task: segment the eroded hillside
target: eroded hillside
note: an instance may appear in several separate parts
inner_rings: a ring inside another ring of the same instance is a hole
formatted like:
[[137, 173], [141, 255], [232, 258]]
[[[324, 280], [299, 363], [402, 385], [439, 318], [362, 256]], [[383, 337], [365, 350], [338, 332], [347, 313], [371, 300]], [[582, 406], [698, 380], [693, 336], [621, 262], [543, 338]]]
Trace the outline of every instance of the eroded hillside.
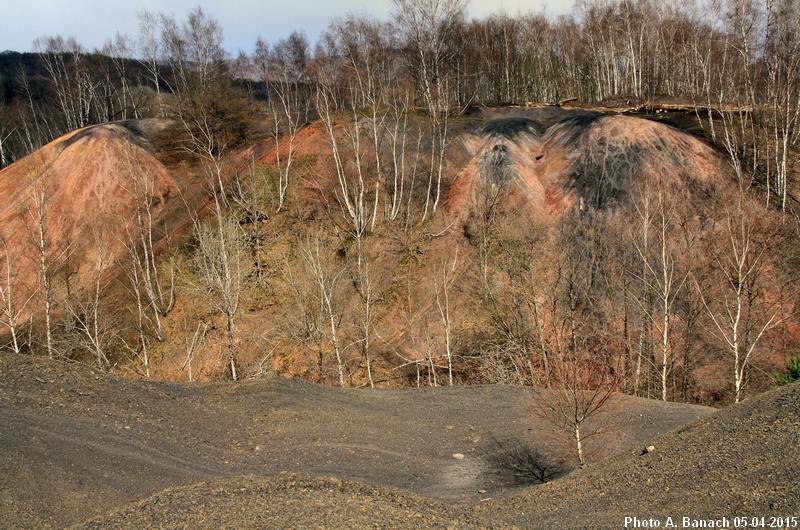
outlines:
[[[579, 340], [622, 373], [626, 391], [655, 397], [668, 383], [672, 399], [711, 401], [730, 397], [728, 346], [708, 327], [725, 309], [725, 274], [731, 230], [746, 221], [751, 246], [790, 246], [791, 231], [773, 231], [768, 211], [756, 216], [755, 198], [739, 199], [726, 158], [699, 139], [655, 121], [576, 108], [486, 108], [451, 119], [446, 128], [432, 129], [423, 117], [385, 112], [377, 129], [375, 117], [341, 114], [306, 125], [294, 135], [262, 139], [219, 160], [182, 152], [180, 124], [166, 121], [127, 122], [84, 129], [3, 170], [2, 181], [9, 198], [2, 209], [18, 300], [30, 299], [17, 314], [18, 336], [29, 332], [31, 349], [42, 350], [44, 293], [33, 193], [46, 199], [45, 237], [55, 354], [90, 360], [123, 373], [170, 380], [203, 380], [240, 375], [251, 377], [271, 372], [345, 386], [499, 382], [533, 384], [548, 381], [566, 339], [564, 323], [573, 322], [570, 341]], [[764, 373], [783, 363], [783, 353], [800, 338], [792, 317], [796, 290], [768, 286], [770, 274], [783, 286], [793, 285], [791, 252], [766, 258], [755, 250], [751, 257], [758, 266], [747, 325], [757, 334], [763, 315], [775, 315], [754, 347], [761, 371], [752, 372], [756, 388], [769, 383]], [[658, 306], [659, 271], [671, 270], [668, 349], [663, 347], [663, 306]]]

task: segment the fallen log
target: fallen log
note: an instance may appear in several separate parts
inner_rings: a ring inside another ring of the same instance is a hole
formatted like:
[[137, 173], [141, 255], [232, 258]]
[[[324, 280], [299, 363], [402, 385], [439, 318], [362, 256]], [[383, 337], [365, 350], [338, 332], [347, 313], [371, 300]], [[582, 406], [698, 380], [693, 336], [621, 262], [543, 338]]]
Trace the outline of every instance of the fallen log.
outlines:
[[640, 104], [623, 106], [576, 106], [576, 108], [593, 111], [607, 113], [617, 113], [621, 114], [634, 113], [643, 113], [652, 112], [656, 113], [667, 112], [686, 112], [707, 113], [710, 111], [717, 114], [726, 113], [749, 113], [753, 110], [751, 105], [711, 105], [713, 106], [682, 103], [655, 103], [649, 102]]

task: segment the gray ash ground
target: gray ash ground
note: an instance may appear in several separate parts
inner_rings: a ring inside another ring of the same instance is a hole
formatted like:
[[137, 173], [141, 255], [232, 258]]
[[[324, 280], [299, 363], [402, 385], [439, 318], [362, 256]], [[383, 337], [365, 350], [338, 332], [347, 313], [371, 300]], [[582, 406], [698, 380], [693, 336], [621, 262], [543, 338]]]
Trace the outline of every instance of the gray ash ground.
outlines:
[[[341, 390], [295, 381], [268, 379], [242, 383], [193, 385], [123, 380], [77, 365], [24, 356], [3, 355], [0, 359], [0, 515], [3, 527], [60, 527], [82, 523], [87, 527], [410, 527], [531, 527], [618, 526], [629, 510], [654, 516], [675, 512], [690, 514], [798, 512], [798, 467], [800, 388], [797, 384], [712, 415], [713, 409], [619, 396], [604, 423], [614, 426], [591, 447], [596, 463], [543, 485], [525, 485], [497, 465], [498, 444], [538, 448], [552, 457], [566, 457], [552, 428], [534, 414], [536, 396], [523, 388], [495, 386], [394, 390]], [[658, 450], [641, 456], [641, 448], [652, 443]]]

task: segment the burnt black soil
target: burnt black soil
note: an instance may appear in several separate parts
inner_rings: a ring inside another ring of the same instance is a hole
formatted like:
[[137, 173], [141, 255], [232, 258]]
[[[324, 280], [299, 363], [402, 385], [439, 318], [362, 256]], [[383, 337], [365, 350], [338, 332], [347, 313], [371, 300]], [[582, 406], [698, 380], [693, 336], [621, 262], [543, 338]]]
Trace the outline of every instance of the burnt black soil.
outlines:
[[[521, 486], [496, 470], [498, 440], [536, 447], [556, 458], [561, 443], [534, 413], [535, 399], [525, 388], [488, 386], [381, 391], [333, 389], [303, 382], [271, 379], [235, 384], [192, 385], [121, 380], [77, 365], [24, 356], [0, 355], [0, 519], [3, 527], [55, 527], [93, 519], [88, 526], [131, 527], [229, 526], [248, 527], [326, 526], [330, 527], [535, 526], [563, 527], [598, 513], [600, 522], [616, 526], [614, 517], [648, 491], [654, 504], [661, 494], [665, 511], [676, 503], [697, 502], [698, 509], [711, 509], [717, 497], [706, 495], [715, 480], [730, 488], [733, 458], [748, 480], [762, 480], [753, 511], [770, 504], [786, 512], [797, 485], [780, 486], [790, 472], [797, 472], [798, 392], [782, 392], [709, 417], [711, 409], [618, 396], [605, 423], [616, 427], [590, 447], [596, 463], [543, 486]], [[753, 486], [744, 482], [737, 495], [719, 496], [720, 502], [744, 502]], [[669, 476], [675, 477], [671, 494], [645, 489], [648, 472], [661, 492]], [[701, 418], [696, 426], [658, 438], [659, 434]], [[657, 452], [639, 457], [640, 449], [655, 438]], [[783, 471], [775, 462], [776, 455], [796, 457]], [[691, 481], [698, 473], [706, 473], [711, 481]], [[730, 427], [720, 428], [718, 418], [730, 417]], [[632, 490], [624, 486], [629, 479], [640, 486]], [[619, 454], [603, 462], [604, 453]]]
[[532, 119], [521, 117], [510, 117], [506, 118], [498, 118], [490, 120], [482, 127], [482, 134], [491, 135], [503, 136], [510, 139], [520, 134], [526, 133], [529, 134], [542, 134], [546, 129], [542, 124]]

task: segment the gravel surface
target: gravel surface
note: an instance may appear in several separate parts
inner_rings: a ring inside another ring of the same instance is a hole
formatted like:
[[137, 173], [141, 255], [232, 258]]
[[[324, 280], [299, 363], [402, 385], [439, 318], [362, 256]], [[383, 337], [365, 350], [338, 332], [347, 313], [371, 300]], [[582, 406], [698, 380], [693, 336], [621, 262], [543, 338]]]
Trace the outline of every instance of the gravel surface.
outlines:
[[[556, 458], [562, 445], [551, 428], [532, 412], [536, 407], [536, 394], [519, 387], [489, 386], [395, 390], [340, 390], [296, 381], [272, 379], [233, 384], [194, 385], [123, 380], [85, 367], [26, 356], [2, 355], [0, 365], [0, 527], [63, 527], [114, 512], [106, 522], [115, 527], [130, 519], [130, 526], [180, 526], [182, 520], [191, 526], [289, 526], [361, 527], [484, 526], [492, 524], [532, 526], [529, 507], [578, 510], [567, 499], [549, 498], [542, 493], [580, 479], [605, 467], [604, 455], [624, 454], [606, 461], [610, 467], [641, 460], [631, 455], [661, 434], [711, 414], [713, 409], [617, 396], [605, 422], [615, 427], [588, 446], [597, 464], [545, 486], [528, 490], [498, 465], [497, 444], [535, 447]], [[656, 440], [657, 452], [644, 458], [656, 463], [667, 455]], [[791, 447], [780, 445], [774, 447], [786, 455]], [[691, 450], [705, 452], [710, 441]], [[712, 448], [727, 446], [713, 441]]]
[[217, 528], [221, 527], [248, 528], [450, 528], [472, 526], [480, 523], [470, 517], [468, 506], [451, 506], [405, 492], [395, 491], [332, 478], [317, 478], [295, 474], [283, 474], [269, 479], [249, 477], [202, 483], [164, 491], [146, 500], [85, 523], [74, 528]]
[[664, 528], [667, 516], [682, 524], [683, 517], [694, 519], [728, 519], [730, 528], [734, 517], [764, 517], [769, 528], [771, 517], [800, 517], [800, 382], [758, 396], [657, 438], [651, 443], [655, 449], [652, 453], [629, 452], [577, 471], [562, 479], [481, 506], [482, 518], [500, 526], [512, 525], [530, 528], [579, 527], [622, 528], [626, 516], [660, 520]]

